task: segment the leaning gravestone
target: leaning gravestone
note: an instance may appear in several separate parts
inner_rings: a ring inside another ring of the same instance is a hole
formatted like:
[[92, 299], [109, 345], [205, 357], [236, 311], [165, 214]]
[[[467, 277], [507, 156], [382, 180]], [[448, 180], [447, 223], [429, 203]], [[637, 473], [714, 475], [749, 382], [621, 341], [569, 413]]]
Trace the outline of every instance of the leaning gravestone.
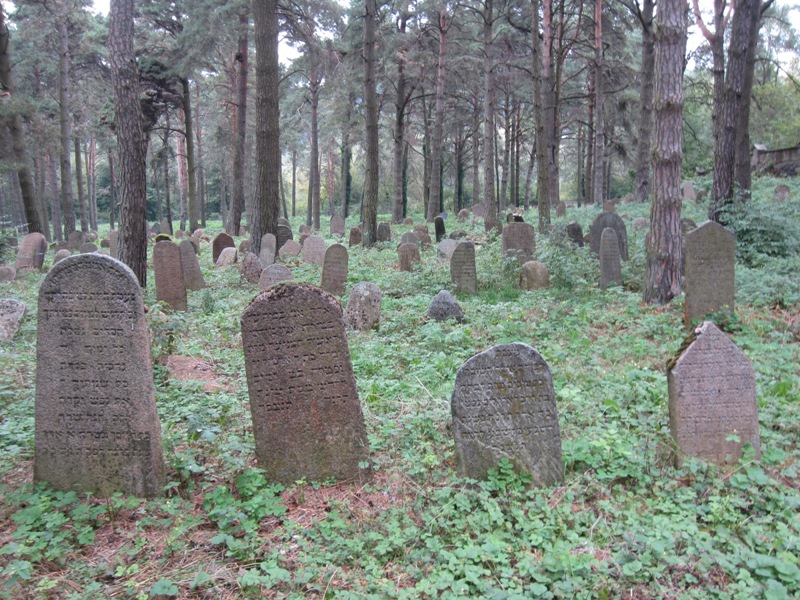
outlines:
[[580, 224], [574, 221], [567, 224], [566, 228], [566, 232], [571, 241], [579, 247], [584, 247], [584, 236], [582, 228]]
[[611, 228], [606, 228], [603, 232], [601, 238], [599, 257], [600, 265], [600, 289], [605, 290], [611, 285], [622, 286], [622, 281], [621, 266], [618, 241], [615, 231]]
[[36, 232], [25, 235], [19, 245], [14, 268], [19, 272], [23, 269], [41, 269], [44, 262], [45, 255], [48, 249], [47, 240], [41, 233]]
[[535, 232], [533, 226], [527, 223], [513, 222], [508, 224], [503, 228], [502, 239], [502, 248], [503, 254], [509, 257], [515, 257], [520, 265], [532, 260], [535, 249]]
[[345, 219], [340, 215], [335, 215], [331, 217], [330, 226], [330, 232], [332, 236], [343, 237], [345, 232]]
[[326, 249], [326, 245], [323, 237], [311, 235], [302, 244], [302, 255], [304, 262], [310, 262], [318, 265], [322, 265], [325, 257]]
[[445, 321], [450, 319], [454, 319], [460, 323], [465, 320], [463, 311], [454, 296], [448, 290], [442, 290], [434, 297], [429, 305], [427, 312], [427, 316], [437, 321]]
[[155, 279], [156, 297], [157, 301], [164, 302], [170, 310], [188, 310], [186, 290], [183, 273], [181, 248], [171, 241], [160, 241], [155, 244], [153, 251], [153, 259]]
[[522, 265], [519, 281], [520, 288], [524, 290], [528, 290], [545, 289], [549, 287], [549, 271], [546, 265], [539, 261], [528, 261]]
[[413, 264], [422, 262], [421, 260], [418, 243], [406, 243], [400, 245], [398, 249], [398, 270], [407, 272], [412, 270]]
[[225, 247], [220, 254], [220, 255], [215, 264], [215, 267], [219, 269], [228, 267], [238, 262], [238, 255], [237, 251], [235, 247]]
[[416, 235], [412, 232], [405, 232], [401, 237], [400, 242], [398, 246], [407, 243], [411, 243], [419, 245], [419, 240]]
[[668, 379], [670, 428], [678, 449], [677, 462], [680, 467], [684, 456], [699, 458], [721, 465], [736, 463], [742, 456], [742, 446], [749, 442], [760, 455], [760, 441], [754, 371], [749, 360], [739, 348], [709, 320], [694, 331], [689, 345], [668, 366], [667, 375]]
[[279, 251], [279, 258], [293, 257], [297, 257], [302, 251], [302, 247], [299, 242], [292, 239], [285, 242], [281, 247]]
[[684, 321], [687, 326], [695, 319], [701, 319], [711, 312], [715, 312], [723, 309], [733, 311], [735, 284], [734, 272], [735, 250], [735, 239], [733, 233], [714, 221], [707, 221], [685, 236], [685, 281]]
[[114, 493], [148, 497], [159, 496], [165, 483], [165, 467], [162, 454], [159, 423], [156, 411], [148, 329], [145, 319], [141, 288], [133, 272], [121, 262], [101, 254], [74, 255], [61, 261], [50, 270], [39, 291], [35, 423], [34, 481], [43, 482], [58, 490], [72, 490], [107, 497]]
[[226, 248], [236, 248], [233, 238], [225, 232], [221, 232], [213, 239], [212, 246], [212, 261], [216, 264], [222, 252]]
[[277, 229], [276, 240], [276, 247], [279, 253], [280, 250], [287, 241], [293, 239], [293, 235], [290, 227], [285, 225], [278, 225]]
[[330, 245], [325, 252], [322, 268], [321, 281], [321, 288], [331, 294], [340, 296], [344, 294], [345, 286], [348, 274], [348, 252], [346, 247], [339, 243]]
[[628, 261], [628, 253], [627, 230], [624, 222], [618, 214], [609, 212], [603, 212], [595, 218], [590, 228], [589, 234], [590, 242], [590, 247], [593, 253], [599, 254], [600, 244], [601, 237], [604, 229], [611, 228], [615, 231], [618, 241], [620, 258], [624, 261]]
[[18, 330], [25, 313], [26, 308], [26, 304], [20, 301], [13, 299], [0, 299], [0, 342], [5, 341], [11, 341]]
[[378, 225], [377, 232], [377, 241], [382, 242], [391, 241], [392, 237], [391, 229], [389, 223], [383, 222]]
[[253, 252], [247, 252], [242, 260], [240, 264], [240, 277], [250, 283], [255, 284], [259, 282], [263, 267], [258, 257]]
[[362, 242], [362, 232], [360, 228], [356, 227], [352, 227], [349, 232], [349, 241], [348, 243], [349, 247], [360, 245]]
[[446, 234], [446, 230], [444, 220], [441, 216], [437, 216], [434, 220], [434, 227], [435, 231], [436, 241], [438, 243], [445, 238]]
[[12, 267], [0, 267], [0, 283], [6, 283], [14, 281], [16, 278], [16, 270]]
[[349, 328], [361, 331], [367, 331], [378, 325], [380, 318], [382, 293], [376, 284], [367, 282], [360, 282], [352, 290], [343, 317], [344, 322]]
[[275, 262], [276, 250], [276, 236], [270, 233], [265, 233], [261, 239], [261, 249], [259, 254], [259, 258], [263, 266], [267, 266]]
[[470, 294], [477, 294], [477, 279], [475, 259], [475, 245], [470, 241], [465, 241], [459, 243], [453, 254], [450, 262], [451, 272], [451, 279], [457, 291]]
[[184, 283], [187, 290], [197, 291], [205, 288], [205, 283], [193, 245], [188, 239], [183, 239], [179, 245]]
[[552, 377], [547, 363], [535, 349], [523, 342], [495, 346], [472, 357], [458, 370], [451, 402], [457, 467], [461, 476], [477, 479], [487, 479], [489, 471], [496, 468], [499, 461], [504, 458], [510, 460], [516, 468], [531, 475], [535, 486], [543, 487], [555, 485], [563, 481], [564, 473], [558, 416]]
[[437, 253], [438, 258], [448, 261], [451, 260], [453, 254], [459, 243], [454, 239], [444, 239], [438, 244]]
[[269, 480], [289, 485], [300, 479], [315, 481], [361, 478], [367, 474], [360, 465], [369, 459], [368, 441], [351, 362], [340, 305], [334, 297], [320, 289], [305, 283], [287, 283], [269, 289], [255, 298], [244, 312], [241, 320], [246, 372], [258, 464]]
[[292, 273], [288, 268], [282, 265], [276, 263], [267, 266], [262, 272], [259, 281], [259, 289], [263, 291], [276, 284], [281, 282], [290, 280], [293, 278]]

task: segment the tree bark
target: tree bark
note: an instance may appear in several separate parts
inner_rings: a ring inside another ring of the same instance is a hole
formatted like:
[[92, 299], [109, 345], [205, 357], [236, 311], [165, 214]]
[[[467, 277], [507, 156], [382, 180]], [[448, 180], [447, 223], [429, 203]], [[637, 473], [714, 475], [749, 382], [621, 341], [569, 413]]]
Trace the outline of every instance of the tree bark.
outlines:
[[442, 5], [438, 10], [438, 35], [439, 39], [436, 84], [436, 94], [434, 114], [434, 126], [431, 152], [430, 195], [426, 218], [427, 222], [432, 222], [440, 210], [441, 200], [441, 174], [443, 146], [444, 98], [446, 47], [448, 28], [448, 16], [445, 9]]
[[536, 144], [538, 215], [538, 228], [541, 234], [546, 233], [551, 222], [550, 206], [558, 202], [560, 193], [558, 167], [557, 119], [556, 114], [558, 104], [555, 89], [555, 76], [553, 70], [554, 48], [554, 39], [552, 17], [552, 0], [543, 0], [541, 24], [542, 34], [540, 41], [539, 34], [538, 0], [534, 4], [532, 29], [534, 108], [537, 132], [535, 144]]
[[[52, 218], [53, 232], [53, 237], [55, 241], [60, 241], [64, 240], [59, 197], [59, 189], [57, 169], [57, 161], [55, 157], [52, 153], [48, 152], [45, 156], [48, 185], [48, 195]], [[112, 220], [112, 229], [113, 227], [113, 218]]]
[[594, 142], [592, 178], [592, 196], [595, 204], [601, 204], [603, 200], [604, 148], [604, 128], [603, 121], [604, 117], [603, 96], [603, 43], [602, 20], [602, 0], [595, 0], [594, 33], [595, 55], [595, 89]]
[[485, 221], [489, 222], [497, 219], [497, 208], [495, 200], [494, 152], [495, 136], [494, 114], [495, 108], [492, 50], [493, 26], [493, 0], [484, 0], [483, 27], [482, 36], [484, 56], [483, 68], [484, 84], [484, 129], [483, 133], [484, 145], [484, 197], [486, 206]]
[[476, 204], [480, 202], [480, 171], [479, 167], [480, 163], [480, 106], [479, 98], [477, 92], [473, 95], [474, 101], [474, 107], [472, 118], [472, 205]]
[[[398, 72], [396, 85], [395, 106], [395, 119], [393, 141], [393, 161], [392, 166], [393, 188], [393, 223], [400, 223], [403, 219], [402, 170], [403, 155], [405, 142], [404, 136], [405, 132], [405, 115], [407, 102], [405, 69], [407, 48], [403, 45], [398, 51]], [[398, 32], [402, 37], [406, 32], [407, 21], [410, 17], [410, 13], [404, 12], [399, 16]]]
[[239, 71], [237, 81], [237, 98], [235, 132], [236, 137], [234, 145], [233, 164], [232, 198], [227, 229], [228, 233], [235, 236], [240, 235], [241, 217], [245, 201], [244, 197], [245, 165], [246, 119], [249, 63], [248, 58], [249, 52], [248, 35], [249, 19], [247, 13], [241, 13], [240, 18], [240, 26], [236, 59], [239, 63]]
[[194, 143], [193, 120], [192, 112], [190, 82], [188, 78], [181, 78], [182, 92], [182, 101], [184, 112], [184, 121], [187, 175], [188, 197], [187, 201], [189, 217], [189, 226], [192, 233], [199, 225], [199, 215], [197, 195]]
[[640, 76], [640, 94], [639, 137], [637, 147], [636, 172], [636, 181], [634, 191], [634, 200], [640, 202], [645, 203], [650, 196], [651, 174], [653, 111], [652, 103], [653, 99], [654, 57], [653, 16], [655, 0], [643, 0], [640, 11], [639, 17], [642, 35], [642, 54]]
[[292, 217], [296, 216], [296, 181], [297, 159], [297, 152], [294, 148], [292, 151], [292, 190], [291, 194], [292, 198]]
[[84, 234], [89, 231], [89, 223], [87, 206], [81, 164], [81, 156], [80, 141], [77, 136], [73, 138], [75, 159], [75, 174], [77, 185], [78, 200], [81, 223], [81, 230]]
[[62, 215], [65, 238], [76, 229], [72, 189], [72, 180], [70, 159], [71, 129], [71, 120], [69, 94], [70, 66], [68, 24], [66, 3], [62, 3], [62, 13], [59, 18], [59, 103], [60, 107], [59, 112], [61, 144], [60, 172], [61, 178], [61, 195]]
[[365, 73], [364, 77], [365, 93], [365, 109], [366, 167], [364, 188], [363, 215], [364, 228], [362, 242], [365, 247], [372, 247], [377, 240], [377, 220], [379, 161], [378, 114], [377, 97], [375, 85], [375, 56], [376, 34], [376, 19], [377, 7], [376, 0], [365, 0], [364, 47], [364, 55]]
[[320, 230], [320, 192], [321, 182], [319, 160], [319, 103], [320, 81], [316, 72], [312, 74], [309, 84], [311, 111], [311, 144], [309, 164], [309, 182], [311, 194], [313, 225], [314, 230]]
[[114, 230], [115, 220], [115, 208], [117, 200], [117, 188], [112, 150], [109, 148], [108, 153], [110, 186], [109, 193], [109, 217], [110, 229]]

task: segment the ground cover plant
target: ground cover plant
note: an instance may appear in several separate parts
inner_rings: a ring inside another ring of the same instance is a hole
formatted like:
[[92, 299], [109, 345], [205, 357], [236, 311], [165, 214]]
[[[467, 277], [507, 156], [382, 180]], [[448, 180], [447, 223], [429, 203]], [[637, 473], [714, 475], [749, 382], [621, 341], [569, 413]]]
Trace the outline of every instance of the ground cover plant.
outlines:
[[[760, 460], [750, 453], [734, 468], [725, 471], [695, 460], [676, 470], [670, 459], [665, 366], [684, 340], [681, 299], [661, 308], [641, 304], [645, 231], [632, 231], [631, 220], [648, 214], [646, 205], [619, 204], [628, 226], [631, 260], [623, 266], [624, 289], [598, 290], [599, 265], [588, 249], [571, 246], [558, 232], [537, 238], [536, 258], [549, 266], [552, 285], [548, 290], [520, 291], [516, 263], [502, 260], [499, 239], [483, 232], [483, 223], [447, 223], [449, 230], [465, 229], [477, 242], [478, 295], [458, 297], [468, 321], [437, 323], [425, 318], [426, 306], [439, 290], [450, 287], [449, 268], [428, 248], [411, 274], [397, 270], [396, 240], [411, 226], [393, 226], [395, 241], [371, 249], [351, 248], [346, 295], [358, 281], [374, 281], [384, 293], [380, 329], [347, 334], [370, 440], [372, 480], [365, 484], [301, 480], [284, 487], [269, 482], [256, 466], [238, 318], [258, 289], [240, 280], [238, 269], [214, 270], [208, 244], [198, 256], [209, 288], [190, 294], [188, 313], [165, 313], [149, 287], [145, 296], [151, 330], [157, 403], [169, 473], [164, 498], [150, 501], [124, 497], [93, 498], [31, 485], [37, 291], [44, 275], [30, 274], [0, 288], [0, 295], [24, 300], [30, 309], [13, 343], [0, 347], [0, 598], [447, 597], [465, 595], [494, 598], [788, 598], [800, 595], [800, 370], [800, 261], [796, 253], [800, 218], [796, 200], [776, 205], [771, 198], [776, 179], [757, 180], [752, 210], [729, 216], [737, 236], [737, 310], [715, 320], [748, 356], [756, 369], [762, 451]], [[563, 486], [531, 490], [527, 479], [502, 461], [487, 482], [469, 481], [456, 477], [449, 405], [457, 368], [472, 355], [496, 344], [517, 341], [533, 345], [549, 363], [555, 382], [566, 474]], [[207, 382], [180, 379], [166, 368], [169, 356], [190, 357]], [[555, 226], [577, 219], [587, 232], [597, 208], [572, 208]], [[319, 265], [292, 263], [294, 279], [319, 284]], [[686, 204], [683, 215], [701, 223], [705, 206]], [[794, 198], [800, 197], [799, 182], [789, 182]], [[302, 218], [290, 219], [296, 232]]]

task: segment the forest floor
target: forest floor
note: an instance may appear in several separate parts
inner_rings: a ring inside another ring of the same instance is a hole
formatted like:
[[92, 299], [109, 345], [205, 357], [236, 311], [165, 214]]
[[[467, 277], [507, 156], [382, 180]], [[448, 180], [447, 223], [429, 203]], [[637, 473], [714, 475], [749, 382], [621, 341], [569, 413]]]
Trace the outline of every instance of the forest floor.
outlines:
[[[491, 598], [790, 598], [800, 593], [800, 180], [788, 181], [793, 197], [782, 205], [772, 200], [776, 179], [759, 179], [749, 212], [733, 215], [737, 238], [737, 307], [733, 316], [717, 315], [716, 322], [750, 358], [756, 371], [762, 453], [758, 460], [751, 453], [729, 470], [690, 460], [679, 470], [671, 464], [665, 367], [684, 341], [682, 296], [666, 306], [647, 306], [640, 299], [645, 266], [644, 231], [632, 231], [632, 219], [649, 214], [646, 205], [620, 204], [627, 225], [631, 258], [623, 267], [624, 288], [600, 292], [598, 259], [555, 236], [537, 236], [536, 258], [550, 267], [550, 290], [520, 291], [516, 264], [502, 260], [499, 237], [484, 234], [482, 223], [446, 221], [448, 232], [464, 228], [477, 243], [478, 295], [458, 297], [467, 318], [466, 323], [428, 321], [426, 309], [436, 292], [451, 287], [448, 266], [429, 248], [413, 272], [398, 272], [396, 241], [368, 250], [352, 247], [346, 294], [359, 281], [374, 281], [384, 292], [379, 330], [347, 333], [369, 437], [373, 476], [369, 483], [298, 481], [287, 487], [267, 482], [255, 461], [239, 318], [258, 290], [240, 279], [238, 268], [214, 270], [208, 243], [198, 257], [209, 288], [189, 295], [189, 312], [163, 313], [155, 301], [152, 270], [145, 298], [151, 327], [156, 397], [169, 480], [163, 498], [150, 501], [120, 496], [103, 499], [32, 486], [37, 291], [45, 275], [34, 273], [0, 286], [0, 295], [26, 301], [29, 311], [13, 343], [0, 346], [0, 598], [76, 598], [445, 597], [463, 595]], [[554, 377], [566, 476], [562, 486], [532, 490], [521, 476], [504, 467], [480, 484], [456, 477], [450, 401], [457, 368], [475, 353], [508, 341], [529, 343], [547, 360]], [[577, 220], [587, 233], [597, 208], [571, 208], [556, 224]], [[294, 280], [320, 283], [320, 266], [293, 264]], [[705, 206], [686, 203], [683, 216], [704, 222]], [[411, 226], [392, 226], [395, 240]], [[221, 229], [213, 221], [206, 229], [212, 235]], [[321, 234], [331, 243], [326, 220]], [[295, 233], [303, 217], [291, 218]], [[536, 224], [533, 209], [524, 218]]]

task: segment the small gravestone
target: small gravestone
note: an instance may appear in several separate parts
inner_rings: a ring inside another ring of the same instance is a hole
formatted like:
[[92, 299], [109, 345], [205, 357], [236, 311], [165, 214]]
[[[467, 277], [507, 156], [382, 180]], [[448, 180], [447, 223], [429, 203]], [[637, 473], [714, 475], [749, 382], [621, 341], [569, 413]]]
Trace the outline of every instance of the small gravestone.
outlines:
[[276, 238], [276, 247], [279, 251], [287, 241], [293, 239], [293, 235], [290, 227], [286, 225], [278, 225], [277, 229]]
[[422, 233], [429, 234], [429, 229], [427, 225], [423, 223], [421, 224], [416, 225], [413, 227], [413, 231], [416, 235], [418, 233]]
[[62, 249], [57, 252], [56, 253], [54, 257], [54, 264], [56, 264], [61, 260], [71, 255], [71, 251], [67, 249]]
[[599, 258], [600, 264], [600, 289], [605, 290], [612, 285], [621, 286], [622, 284], [621, 264], [619, 250], [619, 246], [616, 233], [612, 228], [606, 228], [603, 232], [601, 238]]
[[503, 226], [501, 222], [497, 219], [484, 219], [484, 228], [486, 233], [490, 233], [492, 230], [498, 234], [502, 234]]
[[303, 283], [288, 283], [268, 289], [255, 298], [243, 313], [241, 321], [246, 373], [258, 465], [264, 469], [268, 480], [288, 485], [300, 480], [321, 481], [328, 479], [359, 479], [368, 475], [362, 464], [369, 460], [369, 446], [351, 362], [340, 305], [336, 299], [319, 288]]
[[300, 234], [298, 241], [301, 246], [305, 246], [305, 241], [312, 235], [310, 231], [305, 231]]
[[0, 267], [0, 283], [6, 283], [14, 281], [16, 278], [16, 270], [12, 267]]
[[742, 447], [746, 442], [751, 444], [760, 455], [760, 441], [754, 370], [749, 360], [739, 348], [710, 321], [706, 321], [694, 331], [687, 346], [667, 367], [670, 428], [678, 450], [677, 460], [679, 467], [685, 455], [723, 465], [736, 463], [742, 456]]
[[448, 290], [442, 290], [434, 297], [429, 305], [427, 312], [428, 317], [437, 321], [445, 321], [450, 319], [454, 319], [460, 323], [465, 320], [463, 312], [455, 297]]
[[206, 235], [204, 229], [200, 228], [196, 228], [192, 233], [192, 236], [198, 239], [198, 240], [204, 238]]
[[779, 203], [782, 203], [788, 200], [791, 196], [791, 192], [789, 187], [784, 184], [780, 184], [774, 188], [773, 196], [775, 201]]
[[352, 227], [349, 232], [349, 239], [348, 243], [349, 247], [360, 245], [362, 242], [362, 232], [360, 228], [356, 227]]
[[687, 326], [695, 319], [702, 319], [709, 313], [724, 310], [733, 311], [735, 284], [734, 270], [735, 252], [735, 239], [733, 234], [715, 221], [707, 221], [685, 236], [685, 273], [684, 288], [685, 292], [684, 313], [684, 321]]
[[155, 244], [153, 251], [153, 258], [155, 279], [156, 297], [157, 301], [164, 302], [170, 310], [188, 310], [186, 290], [183, 273], [182, 258], [180, 249], [173, 241], [160, 241]]
[[240, 265], [240, 277], [250, 283], [255, 284], [259, 282], [263, 267], [257, 256], [251, 252], [246, 252]]
[[259, 256], [262, 265], [266, 266], [274, 263], [276, 252], [276, 243], [277, 243], [275, 235], [266, 232], [261, 239], [261, 248]]
[[0, 342], [11, 341], [14, 337], [19, 328], [25, 313], [26, 307], [25, 303], [14, 299], [0, 299]]
[[82, 244], [79, 249], [79, 253], [84, 254], [88, 253], [97, 252], [98, 248], [95, 244], [90, 242], [85, 242], [87, 243]]
[[687, 234], [697, 228], [697, 224], [691, 219], [687, 218], [681, 218], [680, 222], [681, 230], [681, 234], [685, 236]]
[[162, 233], [161, 224], [158, 222], [154, 222], [150, 228], [150, 233], [156, 235], [160, 234]]
[[403, 224], [406, 225], [413, 225], [414, 222], [412, 217], [407, 217], [403, 219]]
[[102, 241], [101, 239], [100, 246], [102, 248], [110, 248], [110, 243], [108, 239], [103, 239]]
[[82, 244], [86, 241], [84, 233], [76, 230], [70, 233], [67, 237], [67, 247], [71, 250], [78, 250]]
[[451, 260], [453, 254], [459, 243], [454, 239], [443, 239], [438, 245], [437, 255], [439, 258], [447, 261]]
[[510, 223], [514, 222], [514, 214], [512, 213], [508, 213], [506, 216], [506, 223]]
[[603, 202], [603, 211], [607, 213], [616, 213], [616, 206], [614, 202], [612, 201], [607, 201]]
[[332, 244], [325, 252], [322, 268], [321, 281], [321, 288], [331, 294], [339, 296], [344, 294], [348, 273], [348, 260], [349, 258], [347, 248], [341, 244]]
[[391, 229], [389, 223], [383, 222], [378, 225], [377, 232], [377, 242], [384, 242], [391, 241], [392, 237]]
[[618, 214], [607, 212], [603, 212], [595, 218], [590, 228], [589, 236], [590, 240], [590, 247], [593, 253], [599, 254], [600, 244], [600, 240], [604, 229], [609, 228], [613, 228], [616, 234], [619, 246], [619, 253], [621, 260], [628, 261], [628, 253], [627, 230], [624, 222]]
[[179, 248], [180, 252], [184, 283], [187, 290], [197, 291], [205, 288], [205, 283], [193, 245], [189, 240], [185, 239], [180, 242]]
[[689, 201], [696, 201], [696, 193], [694, 189], [693, 185], [691, 181], [686, 181], [682, 183], [681, 190], [682, 196], [684, 200]]
[[469, 217], [469, 211], [465, 208], [459, 211], [456, 216], [456, 220], [460, 222], [465, 222]]
[[298, 234], [302, 237], [305, 233], [306, 237], [311, 235], [313, 234], [313, 230], [311, 226], [307, 224], [300, 224], [298, 230]]
[[419, 240], [416, 235], [412, 232], [405, 232], [401, 237], [400, 242], [398, 246], [403, 244], [410, 243], [414, 244], [419, 245]]
[[632, 225], [632, 229], [635, 231], [640, 231], [645, 230], [649, 227], [649, 223], [647, 219], [643, 217], [638, 217], [633, 220]]
[[214, 266], [219, 269], [228, 267], [238, 262], [238, 255], [237, 251], [235, 247], [227, 247], [222, 250]]
[[467, 237], [467, 232], [463, 230], [457, 230], [459, 231], [452, 232], [448, 237], [453, 240], [459, 240]]
[[170, 234], [171, 230], [172, 232], [171, 222], [166, 220], [162, 220], [160, 223], [160, 227], [161, 233], [166, 234]]
[[500, 459], [507, 459], [518, 469], [531, 475], [533, 485], [538, 487], [553, 486], [563, 481], [564, 473], [557, 408], [552, 377], [547, 363], [535, 349], [524, 343], [512, 343], [495, 346], [474, 356], [463, 364], [457, 373], [451, 403], [457, 467], [461, 476], [477, 479], [486, 479], [490, 470], [496, 469]]
[[283, 217], [279, 217], [277, 221], [278, 225], [282, 225], [284, 226], [291, 227], [290, 223], [287, 219]]
[[226, 248], [233, 248], [235, 251], [235, 244], [233, 238], [225, 232], [221, 232], [213, 239], [212, 246], [212, 261], [216, 264], [222, 252]]
[[411, 271], [413, 264], [421, 263], [419, 247], [418, 243], [408, 243], [404, 244], [401, 244], [398, 249], [398, 269], [401, 271]]
[[177, 239], [181, 239], [185, 237], [186, 234], [184, 230], [180, 229], [175, 232], [175, 236]]
[[279, 251], [279, 255], [281, 258], [292, 257], [297, 257], [301, 253], [303, 248], [300, 243], [292, 239], [285, 242], [281, 247]]
[[584, 247], [584, 236], [582, 228], [580, 224], [574, 221], [569, 223], [566, 227], [566, 231], [567, 235], [571, 241], [579, 247]]
[[262, 291], [278, 283], [291, 280], [293, 278], [292, 273], [288, 268], [283, 265], [277, 264], [271, 264], [264, 268], [259, 279], [259, 289]]
[[115, 258], [119, 258], [119, 235], [118, 231], [114, 230], [110, 230], [108, 235], [109, 245], [109, 253], [111, 257]]
[[345, 232], [345, 219], [340, 215], [335, 215], [331, 217], [330, 226], [330, 232], [332, 236], [343, 237]]
[[249, 252], [251, 244], [251, 240], [247, 239], [241, 241], [238, 247], [238, 253], [243, 256]]
[[200, 251], [200, 238], [193, 236], [188, 236], [187, 240], [192, 246], [194, 250], [196, 255], [199, 255]]
[[472, 206], [472, 211], [473, 215], [477, 218], [484, 218], [486, 214], [486, 209], [484, 205], [480, 203], [477, 203]]
[[504, 255], [516, 258], [520, 265], [528, 261], [532, 260], [535, 249], [535, 232], [532, 224], [513, 222], [507, 225], [503, 230], [502, 237], [502, 250]]
[[519, 281], [520, 288], [524, 290], [528, 290], [545, 289], [549, 287], [549, 271], [547, 267], [544, 263], [537, 261], [528, 261], [522, 265]]
[[382, 293], [376, 284], [367, 282], [360, 282], [352, 290], [343, 317], [344, 323], [349, 328], [361, 331], [367, 331], [377, 326], [380, 319]]
[[320, 265], [322, 265], [325, 257], [326, 247], [324, 239], [319, 236], [309, 236], [302, 245], [303, 245], [302, 254], [304, 262], [308, 262]]
[[418, 242], [422, 247], [427, 248], [432, 246], [432, 240], [427, 230], [417, 229], [415, 228], [414, 234], [417, 238]]
[[564, 201], [559, 201], [556, 207], [556, 217], [562, 217], [566, 216], [566, 205]]
[[465, 241], [459, 243], [452, 256], [450, 261], [451, 273], [451, 279], [455, 287], [456, 291], [469, 294], [477, 294], [477, 279], [475, 259], [475, 245], [470, 241]]
[[14, 269], [19, 272], [24, 269], [41, 269], [44, 262], [45, 255], [48, 249], [47, 240], [41, 233], [35, 232], [24, 236], [18, 248]]
[[441, 216], [437, 216], [434, 220], [434, 227], [435, 231], [436, 241], [438, 243], [446, 237], [446, 232], [444, 220]]
[[150, 338], [144, 313], [142, 290], [134, 273], [122, 263], [101, 253], [70, 256], [51, 268], [39, 291], [35, 417], [34, 482], [43, 482], [58, 490], [75, 491], [106, 497], [118, 492], [127, 495], [153, 497], [162, 494], [166, 470], [162, 455], [160, 426], [156, 411], [150, 351]]

